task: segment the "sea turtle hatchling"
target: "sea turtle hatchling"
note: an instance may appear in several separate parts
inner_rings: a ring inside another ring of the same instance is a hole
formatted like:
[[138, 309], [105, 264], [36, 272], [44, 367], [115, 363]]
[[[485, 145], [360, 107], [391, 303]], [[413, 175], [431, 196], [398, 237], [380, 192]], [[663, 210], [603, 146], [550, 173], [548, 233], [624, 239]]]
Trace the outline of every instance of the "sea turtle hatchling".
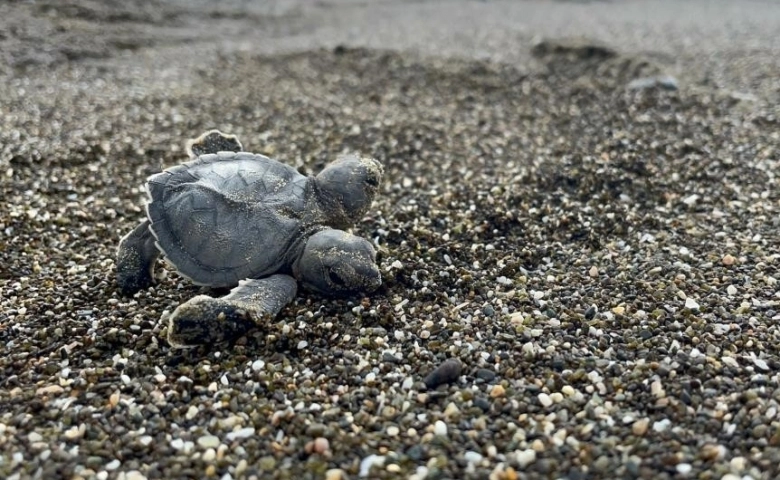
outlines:
[[147, 181], [146, 220], [120, 240], [116, 262], [118, 286], [123, 294], [130, 295], [154, 284], [154, 265], [161, 254], [184, 277], [198, 285], [233, 289], [222, 298], [199, 295], [178, 306], [169, 318], [168, 339], [172, 345], [182, 346], [216, 342], [241, 336], [265, 319], [272, 318], [296, 296], [298, 281], [304, 288], [328, 295], [345, 295], [373, 291], [382, 284], [375, 249], [367, 240], [344, 231], [363, 217], [369, 209], [381, 181], [384, 170], [378, 161], [353, 155], [343, 155], [315, 176], [304, 176], [291, 167], [262, 155], [244, 152], [237, 137], [212, 130], [187, 143], [189, 161], [151, 176]]

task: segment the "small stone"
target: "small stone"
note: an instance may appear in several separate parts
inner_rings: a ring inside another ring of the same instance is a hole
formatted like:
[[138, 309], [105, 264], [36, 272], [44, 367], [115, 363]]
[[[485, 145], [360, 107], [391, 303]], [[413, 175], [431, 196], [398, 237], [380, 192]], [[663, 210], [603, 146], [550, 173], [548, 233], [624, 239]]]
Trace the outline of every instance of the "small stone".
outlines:
[[588, 274], [589, 276], [593, 278], [594, 278], [598, 277], [599, 273], [599, 271], [598, 267], [594, 266], [593, 266], [589, 269]]
[[459, 359], [453, 358], [445, 361], [429, 374], [423, 381], [428, 389], [432, 390], [441, 385], [455, 382], [460, 376], [462, 368], [462, 364]]
[[637, 436], [643, 436], [647, 432], [649, 425], [649, 419], [644, 418], [634, 422], [632, 426], [632, 433]]
[[730, 467], [732, 471], [741, 473], [746, 469], [747, 463], [746, 457], [738, 456], [731, 459], [729, 463]]
[[769, 367], [766, 361], [762, 359], [758, 358], [754, 358], [753, 361], [754, 365], [759, 369], [765, 371], [769, 371]]
[[326, 453], [329, 449], [329, 442], [327, 438], [321, 437], [317, 437], [313, 442], [313, 447], [312, 449], [313, 453], [322, 454]]
[[532, 449], [528, 449], [516, 452], [516, 461], [521, 468], [525, 468], [536, 460], [536, 451]]
[[722, 261], [723, 265], [727, 266], [731, 266], [732, 265], [736, 262], [736, 258], [729, 254], [727, 254], [722, 257]]
[[490, 395], [492, 398], [496, 398], [503, 397], [505, 394], [505, 390], [503, 386], [499, 384], [496, 384], [491, 388]]
[[394, 425], [392, 425], [388, 427], [386, 431], [388, 436], [393, 437], [397, 436], [400, 432], [400, 428]]
[[32, 432], [28, 434], [28, 440], [30, 443], [34, 443], [41, 442], [43, 439], [42, 435], [41, 435], [37, 432]]
[[539, 401], [542, 406], [546, 408], [550, 407], [553, 403], [551, 397], [547, 394], [543, 392], [537, 395]]
[[476, 377], [486, 381], [486, 382], [490, 382], [494, 380], [496, 378], [496, 374], [493, 370], [483, 368], [479, 369], [478, 369], [476, 373]]
[[251, 367], [254, 372], [258, 372], [262, 370], [265, 366], [265, 362], [262, 360], [256, 360], [252, 363]]
[[688, 463], [680, 463], [675, 466], [678, 473], [682, 475], [686, 475], [690, 473], [692, 469], [692, 465]]
[[693, 298], [689, 297], [687, 297], [685, 301], [685, 308], [694, 311], [698, 310], [700, 306], [699, 305]]
[[112, 460], [112, 461], [105, 465], [104, 469], [111, 471], [116, 469], [120, 467], [122, 463], [117, 459]]
[[199, 446], [205, 449], [208, 448], [215, 448], [219, 446], [220, 442], [219, 438], [213, 435], [206, 435], [198, 438], [197, 442]]
[[380, 467], [384, 465], [385, 457], [373, 454], [366, 457], [361, 461], [359, 471], [359, 477], [368, 477], [370, 472], [371, 468], [375, 466]]
[[346, 480], [346, 473], [341, 469], [328, 469], [325, 474], [325, 480]]
[[39, 388], [36, 390], [36, 394], [39, 395], [56, 394], [64, 392], [64, 388], [58, 385], [50, 385], [48, 386]]
[[231, 441], [231, 442], [238, 439], [243, 439], [251, 437], [255, 432], [255, 427], [247, 427], [228, 433], [226, 436], [226, 440]]
[[186, 419], [190, 420], [194, 419], [197, 415], [199, 410], [196, 406], [192, 405], [188, 409], [185, 415]]
[[721, 445], [713, 444], [705, 444], [700, 451], [699, 456], [702, 460], [709, 461], [715, 461], [724, 458], [727, 452], [725, 448]]
[[434, 435], [439, 436], [446, 437], [448, 433], [448, 429], [446, 423], [440, 420], [439, 420], [435, 422], [433, 431]]
[[120, 480], [147, 480], [147, 477], [140, 472], [136, 470], [132, 470], [125, 472], [120, 472], [116, 479]]
[[480, 453], [472, 451], [466, 451], [464, 454], [464, 459], [469, 463], [477, 463], [482, 461], [483, 457]]

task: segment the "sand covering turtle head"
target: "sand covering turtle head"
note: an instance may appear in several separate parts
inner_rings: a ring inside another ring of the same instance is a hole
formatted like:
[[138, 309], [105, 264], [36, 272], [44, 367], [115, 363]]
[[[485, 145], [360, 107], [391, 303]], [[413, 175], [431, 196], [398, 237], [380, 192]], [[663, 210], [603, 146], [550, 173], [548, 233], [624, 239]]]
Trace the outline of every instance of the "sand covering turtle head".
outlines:
[[121, 292], [128, 295], [154, 284], [153, 268], [160, 254], [184, 277], [198, 285], [232, 288], [230, 295], [220, 298], [198, 296], [179, 306], [170, 317], [168, 336], [171, 343], [179, 345], [214, 342], [245, 333], [259, 321], [276, 314], [296, 296], [298, 282], [307, 289], [326, 295], [349, 295], [376, 290], [381, 284], [375, 249], [369, 241], [342, 230], [353, 225], [366, 214], [382, 181], [382, 165], [374, 159], [351, 155], [340, 157], [316, 176], [303, 176], [292, 167], [264, 156], [241, 151], [243, 147], [236, 137], [213, 130], [187, 143], [190, 160], [151, 176], [147, 181], [147, 219], [120, 241], [117, 258], [117, 279]]

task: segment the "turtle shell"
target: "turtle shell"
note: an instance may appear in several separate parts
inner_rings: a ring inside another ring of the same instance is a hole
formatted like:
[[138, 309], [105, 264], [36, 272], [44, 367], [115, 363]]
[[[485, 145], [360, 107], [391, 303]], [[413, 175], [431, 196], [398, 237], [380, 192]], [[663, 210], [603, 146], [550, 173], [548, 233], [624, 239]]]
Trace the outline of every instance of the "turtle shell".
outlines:
[[241, 279], [262, 277], [277, 272], [289, 263], [290, 250], [302, 236], [302, 214], [305, 208], [308, 179], [291, 167], [264, 156], [243, 152], [221, 152], [206, 155], [151, 176], [147, 182], [148, 202], [147, 213], [158, 248], [178, 272], [196, 284], [217, 287], [236, 286]]

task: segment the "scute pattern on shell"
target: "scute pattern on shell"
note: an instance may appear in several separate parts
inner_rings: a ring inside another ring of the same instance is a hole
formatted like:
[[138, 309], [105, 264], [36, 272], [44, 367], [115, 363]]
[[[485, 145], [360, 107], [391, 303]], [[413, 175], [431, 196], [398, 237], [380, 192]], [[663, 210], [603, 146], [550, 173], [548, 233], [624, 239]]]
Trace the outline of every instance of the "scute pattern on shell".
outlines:
[[168, 169], [149, 178], [147, 188], [150, 200], [147, 209], [158, 247], [173, 266], [193, 283], [218, 287], [236, 285], [240, 279], [257, 277], [277, 271], [290, 244], [300, 235], [302, 227], [298, 214], [304, 209], [306, 183], [307, 179], [290, 167], [264, 156], [247, 153], [221, 152], [217, 154], [204, 155], [193, 161]]

